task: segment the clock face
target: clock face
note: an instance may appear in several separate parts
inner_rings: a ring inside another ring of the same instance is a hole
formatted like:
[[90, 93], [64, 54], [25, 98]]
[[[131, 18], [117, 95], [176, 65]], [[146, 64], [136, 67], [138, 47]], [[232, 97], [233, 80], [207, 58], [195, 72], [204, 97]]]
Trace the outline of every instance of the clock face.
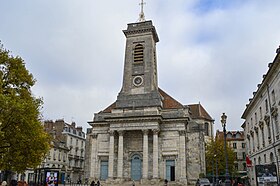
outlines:
[[133, 83], [135, 86], [140, 86], [143, 82], [143, 78], [140, 76], [136, 76], [135, 78], [134, 76]]

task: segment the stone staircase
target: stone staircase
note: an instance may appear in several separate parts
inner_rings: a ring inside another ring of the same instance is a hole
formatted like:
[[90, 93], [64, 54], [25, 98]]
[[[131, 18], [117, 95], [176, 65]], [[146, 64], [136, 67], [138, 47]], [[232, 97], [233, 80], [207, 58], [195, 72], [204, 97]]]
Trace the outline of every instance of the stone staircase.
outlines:
[[[134, 184], [135, 182], [135, 186], [164, 186], [164, 182], [162, 181], [155, 183], [157, 182], [151, 183], [145, 183], [147, 184], [142, 183], [139, 181], [135, 181]], [[126, 181], [126, 182], [119, 184], [110, 184], [105, 182], [101, 182], [101, 186], [133, 186], [133, 182], [131, 181]], [[170, 182], [169, 181], [168, 186], [181, 186], [183, 185], [175, 182]]]

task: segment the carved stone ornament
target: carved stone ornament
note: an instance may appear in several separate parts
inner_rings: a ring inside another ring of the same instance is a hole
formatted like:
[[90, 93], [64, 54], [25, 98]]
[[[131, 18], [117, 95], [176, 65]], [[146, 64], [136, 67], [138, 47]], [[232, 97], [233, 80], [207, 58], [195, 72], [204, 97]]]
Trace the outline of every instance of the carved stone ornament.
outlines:
[[254, 131], [252, 129], [250, 132], [251, 136], [254, 136]]
[[142, 129], [143, 135], [148, 135], [149, 131], [148, 129], [144, 129], [143, 131]]
[[157, 135], [158, 134], [160, 130], [158, 129], [154, 129], [152, 130], [154, 135]]
[[98, 134], [97, 133], [93, 133], [91, 134], [92, 138], [97, 138]]
[[259, 127], [262, 128], [263, 128], [264, 122], [265, 121], [261, 120], [259, 122]]
[[120, 130], [116, 131], [118, 132], [119, 136], [123, 136], [125, 132], [126, 131]]
[[180, 137], [181, 136], [186, 134], [186, 131], [184, 130], [180, 130], [179, 133]]
[[114, 130], [110, 130], [108, 131], [111, 137], [112, 136], [113, 136], [115, 131]]
[[278, 108], [275, 106], [274, 105], [271, 109], [271, 113], [273, 117], [276, 117], [278, 114]]
[[258, 133], [258, 129], [260, 129], [256, 126], [255, 125], [254, 129], [256, 132], [257, 133]]
[[270, 118], [270, 117], [267, 113], [264, 117], [264, 120], [267, 122]]

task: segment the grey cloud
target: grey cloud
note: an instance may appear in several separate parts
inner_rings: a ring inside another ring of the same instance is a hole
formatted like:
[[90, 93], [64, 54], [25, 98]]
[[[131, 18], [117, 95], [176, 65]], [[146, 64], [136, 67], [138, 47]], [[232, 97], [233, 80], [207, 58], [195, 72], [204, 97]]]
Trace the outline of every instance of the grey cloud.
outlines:
[[[94, 113], [103, 109], [112, 103], [116, 98], [121, 86], [125, 44], [125, 37], [121, 31], [126, 28], [126, 24], [137, 20], [139, 11], [138, 2], [128, 0], [120, 1], [89, 1], [60, 0], [40, 1], [32, 0], [28, 3], [17, 0], [12, 2], [6, 1], [0, 2], [3, 9], [0, 32], [0, 37], [6, 48], [10, 49], [14, 54], [22, 56], [25, 60], [28, 68], [38, 81], [33, 90], [36, 95], [44, 97], [43, 115], [45, 119], [56, 119], [63, 118], [67, 121], [75, 120], [78, 125], [89, 126], [85, 123], [92, 119]], [[242, 122], [240, 118], [248, 99], [267, 70], [267, 63], [272, 61], [275, 55], [275, 49], [280, 43], [280, 27], [276, 19], [280, 2], [276, 0], [269, 3], [258, 0], [234, 4], [234, 8], [228, 8], [211, 9], [203, 14], [199, 14], [195, 6], [198, 1], [188, 1], [182, 0], [174, 1], [146, 0], [145, 13], [147, 19], [152, 19], [157, 29], [161, 41], [157, 44], [159, 84], [167, 92], [176, 99], [185, 104], [196, 103], [200, 101], [212, 117], [216, 119], [216, 128], [221, 128], [219, 122], [221, 113], [226, 112], [228, 116], [229, 129], [239, 129]]]

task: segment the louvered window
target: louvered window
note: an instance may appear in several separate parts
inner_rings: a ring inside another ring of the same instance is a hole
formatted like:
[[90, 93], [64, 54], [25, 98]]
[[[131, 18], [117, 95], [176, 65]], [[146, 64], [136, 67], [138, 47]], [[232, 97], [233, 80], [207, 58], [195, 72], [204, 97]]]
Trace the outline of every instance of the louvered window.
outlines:
[[139, 44], [135, 46], [134, 53], [134, 62], [139, 63], [139, 62], [143, 62], [144, 53], [144, 49], [143, 45]]

